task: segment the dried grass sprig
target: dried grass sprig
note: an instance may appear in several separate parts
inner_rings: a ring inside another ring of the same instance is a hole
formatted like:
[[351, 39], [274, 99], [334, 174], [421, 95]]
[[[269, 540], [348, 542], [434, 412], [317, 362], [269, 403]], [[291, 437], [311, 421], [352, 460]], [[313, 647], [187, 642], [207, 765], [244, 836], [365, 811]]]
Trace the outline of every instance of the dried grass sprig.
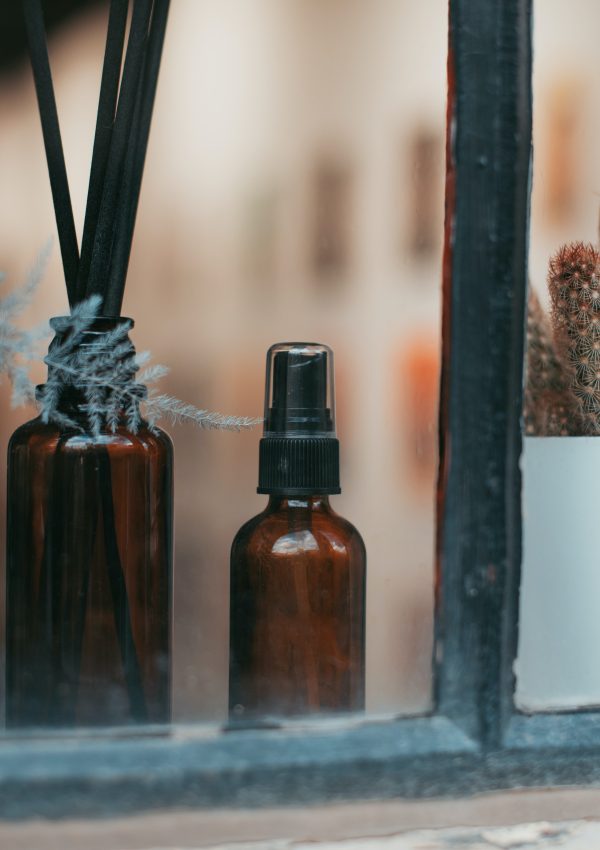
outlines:
[[203, 429], [243, 430], [261, 424], [262, 418], [240, 417], [208, 411], [158, 391], [153, 385], [170, 373], [169, 367], [161, 364], [150, 364], [151, 352], [136, 353], [128, 338], [130, 324], [122, 323], [114, 329], [95, 336], [93, 344], [85, 344], [86, 335], [96, 320], [101, 304], [101, 296], [95, 295], [73, 306], [71, 315], [52, 320], [52, 326], [57, 334], [44, 361], [49, 366], [47, 383], [36, 393], [29, 372], [31, 363], [41, 359], [41, 350], [51, 331], [48, 323], [24, 331], [15, 324], [15, 319], [31, 304], [47, 265], [51, 247], [51, 240], [40, 253], [24, 285], [0, 298], [0, 376], [4, 373], [12, 384], [12, 406], [38, 401], [42, 421], [81, 430], [80, 422], [67, 415], [62, 408], [62, 399], [66, 387], [75, 388], [83, 396], [88, 428], [97, 436], [105, 427], [114, 432], [122, 419], [133, 432], [138, 431], [144, 418], [152, 430], [160, 419], [166, 419], [175, 424], [190, 422]]
[[[49, 329], [47, 322], [33, 329], [23, 330], [15, 324], [15, 320], [31, 303], [45, 271], [51, 250], [51, 240], [39, 254], [25, 284], [0, 298], [0, 376], [5, 373], [12, 385], [11, 405], [16, 406], [35, 401], [34, 386], [29, 376], [29, 369], [31, 362], [39, 359], [41, 351], [41, 342], [48, 337]], [[0, 275], [0, 283], [5, 279]]]
[[[253, 427], [263, 420], [256, 418], [231, 416], [197, 408], [174, 397], [147, 387], [167, 375], [170, 370], [162, 364], [147, 365], [150, 358], [149, 351], [137, 356], [128, 338], [130, 323], [122, 323], [113, 330], [93, 334], [93, 342], [89, 340], [89, 332], [97, 316], [101, 301], [101, 296], [93, 296], [74, 307], [71, 315], [51, 323], [61, 337], [54, 341], [45, 360], [49, 368], [48, 381], [38, 395], [42, 420], [82, 430], [81, 423], [66, 415], [61, 402], [66, 388], [73, 388], [82, 399], [87, 428], [97, 437], [105, 428], [114, 432], [120, 422], [124, 421], [131, 432], [137, 432], [145, 419], [152, 430], [160, 419], [167, 418], [173, 423], [190, 422], [204, 429], [242, 430]], [[145, 367], [136, 378], [141, 366]]]
[[238, 431], [254, 427], [262, 422], [262, 418], [238, 417], [196, 408], [172, 396], [164, 394], [154, 394], [151, 390], [147, 397], [142, 402], [142, 406], [145, 417], [152, 427], [160, 418], [169, 419], [172, 424], [181, 424], [189, 421], [203, 429], [217, 429]]

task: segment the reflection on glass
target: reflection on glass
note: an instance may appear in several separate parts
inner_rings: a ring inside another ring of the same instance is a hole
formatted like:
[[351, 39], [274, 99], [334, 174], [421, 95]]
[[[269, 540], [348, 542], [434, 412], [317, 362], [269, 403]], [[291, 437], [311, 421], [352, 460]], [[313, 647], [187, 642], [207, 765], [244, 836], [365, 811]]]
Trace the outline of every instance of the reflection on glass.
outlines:
[[[342, 494], [331, 496], [331, 509], [353, 521], [364, 539], [369, 561], [366, 597], [365, 706], [368, 712], [419, 712], [430, 706], [433, 599], [434, 501], [436, 467], [447, 34], [447, 2], [396, 0], [310, 2], [179, 0], [171, 10], [124, 310], [136, 317], [135, 344], [172, 368], [163, 389], [206, 408], [260, 417], [264, 385], [264, 353], [276, 340], [320, 340], [334, 349]], [[236, 530], [266, 507], [267, 497], [256, 494], [259, 433], [210, 433], [179, 426], [171, 430], [175, 451], [175, 547], [173, 661], [174, 719], [223, 721], [228, 715], [229, 623], [229, 552]], [[43, 148], [29, 71], [26, 62], [0, 82], [0, 184], [12, 201], [0, 209], [4, 270], [16, 280], [54, 227]], [[93, 134], [97, 89], [106, 20], [101, 8], [74, 18], [50, 43], [74, 199], [86, 197], [90, 149], [81, 142]], [[31, 321], [64, 312], [63, 287], [56, 255]], [[0, 387], [4, 445], [26, 412], [8, 413], [7, 387]]]
[[237, 535], [233, 546], [231, 580], [231, 621], [229, 706], [232, 719], [269, 715], [296, 715], [316, 711], [327, 712], [358, 711], [364, 708], [365, 547], [358, 531], [330, 508], [328, 496], [287, 498], [272, 496], [265, 511], [246, 524]]
[[577, 0], [567, 8], [558, 0], [549, 0], [536, 9], [534, 33], [534, 168], [530, 263], [531, 290], [529, 296], [527, 324], [527, 364], [524, 417], [523, 496], [524, 533], [516, 701], [519, 708], [529, 711], [575, 708], [600, 703], [600, 673], [592, 650], [600, 637], [596, 601], [600, 592], [598, 561], [593, 534], [600, 491], [597, 474], [600, 462], [600, 261], [597, 246], [599, 168], [595, 149], [600, 113], [596, 106], [600, 89], [600, 73], [592, 60], [594, 23], [600, 23], [600, 8], [589, 0]]

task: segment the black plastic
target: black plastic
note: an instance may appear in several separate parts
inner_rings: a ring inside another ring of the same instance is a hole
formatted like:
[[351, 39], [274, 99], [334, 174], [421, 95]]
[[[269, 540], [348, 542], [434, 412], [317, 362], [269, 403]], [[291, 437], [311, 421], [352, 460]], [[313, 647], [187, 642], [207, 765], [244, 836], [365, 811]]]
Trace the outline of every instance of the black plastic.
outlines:
[[269, 408], [265, 426], [265, 432], [281, 434], [303, 432], [313, 434], [334, 432], [332, 413], [327, 404], [327, 379], [328, 357], [326, 350], [315, 350], [307, 346], [278, 351], [273, 357], [273, 405]]
[[340, 493], [339, 470], [339, 444], [335, 434], [335, 422], [333, 376], [333, 352], [326, 346], [314, 343], [280, 343], [271, 347], [267, 356], [264, 436], [260, 444], [259, 477], [258, 493], [277, 495], [317, 495]]

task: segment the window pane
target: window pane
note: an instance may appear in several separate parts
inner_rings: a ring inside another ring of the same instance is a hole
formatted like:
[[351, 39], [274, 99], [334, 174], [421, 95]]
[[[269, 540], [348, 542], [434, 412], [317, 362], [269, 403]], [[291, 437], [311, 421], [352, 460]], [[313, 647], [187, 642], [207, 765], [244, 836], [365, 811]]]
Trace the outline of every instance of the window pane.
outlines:
[[528, 322], [528, 370], [526, 391], [523, 472], [524, 553], [521, 598], [519, 658], [517, 665], [517, 705], [526, 710], [566, 708], [600, 703], [600, 673], [592, 650], [598, 638], [597, 596], [599, 572], [593, 539], [599, 493], [595, 454], [599, 450], [597, 406], [598, 393], [596, 348], [600, 350], [597, 248], [600, 170], [595, 146], [600, 115], [596, 106], [600, 92], [600, 72], [592, 59], [594, 29], [600, 22], [600, 8], [589, 0], [579, 0], [567, 6], [558, 0], [536, 3], [534, 35], [534, 158], [530, 266], [531, 289]]
[[[433, 600], [434, 494], [436, 481], [441, 259], [443, 220], [447, 5], [444, 1], [377, 0], [367, 4], [353, 0], [256, 0], [242, 5], [235, 0], [179, 0], [171, 12], [124, 307], [135, 320], [134, 343], [171, 368], [160, 389], [208, 410], [262, 417], [266, 350], [277, 341], [304, 340], [326, 343], [334, 350], [342, 494], [332, 497], [333, 508], [359, 528], [367, 549], [366, 709], [373, 712], [425, 710], [430, 704]], [[268, 497], [256, 495], [260, 431], [221, 433], [165, 424], [175, 443], [175, 538], [173, 708], [175, 720], [223, 721], [228, 711], [229, 549], [239, 526], [264, 508]], [[28, 70], [23, 63], [0, 81], [0, 182], [9, 201], [0, 212], [6, 272], [15, 280], [54, 227], [41, 134]], [[76, 17], [52, 38], [50, 48], [77, 223], [82, 223], [106, 19], [103, 10]], [[57, 249], [29, 318], [46, 318], [66, 310]], [[307, 596], [306, 623], [286, 645], [290, 657], [301, 650], [314, 623], [314, 604]], [[0, 418], [3, 442], [30, 415], [19, 409]], [[0, 387], [6, 412], [9, 387]]]

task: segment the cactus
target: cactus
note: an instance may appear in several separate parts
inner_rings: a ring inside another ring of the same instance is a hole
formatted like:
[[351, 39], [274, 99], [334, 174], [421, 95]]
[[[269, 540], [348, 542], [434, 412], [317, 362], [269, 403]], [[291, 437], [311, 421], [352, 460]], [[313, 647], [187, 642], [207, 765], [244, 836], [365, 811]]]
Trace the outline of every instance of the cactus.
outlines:
[[581, 425], [574, 433], [595, 435], [600, 434], [600, 253], [593, 245], [578, 242], [565, 245], [552, 257], [549, 264], [548, 285], [552, 303], [551, 315], [556, 353], [568, 372], [570, 393], [575, 400]]
[[527, 309], [527, 363], [524, 408], [525, 434], [540, 436], [561, 436], [577, 433], [582, 427], [576, 403], [569, 391], [569, 376], [555, 351], [550, 323], [534, 289], [530, 285]]

